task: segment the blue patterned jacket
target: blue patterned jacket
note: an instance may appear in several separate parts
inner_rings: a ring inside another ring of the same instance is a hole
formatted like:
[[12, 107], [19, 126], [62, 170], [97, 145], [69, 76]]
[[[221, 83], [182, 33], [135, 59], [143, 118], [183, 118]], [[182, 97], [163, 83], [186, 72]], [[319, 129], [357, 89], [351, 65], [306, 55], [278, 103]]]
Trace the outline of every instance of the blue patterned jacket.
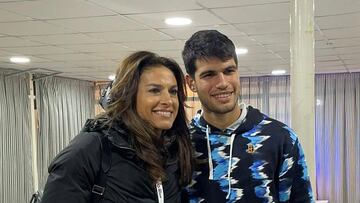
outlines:
[[199, 113], [195, 116], [190, 125], [190, 131], [195, 149], [196, 165], [193, 180], [189, 187], [189, 194], [190, 202], [206, 202], [210, 203], [237, 202], [255, 203], [260, 202], [314, 202], [311, 187], [304, 155], [302, 148], [296, 135], [288, 126], [263, 114], [258, 110], [248, 106], [246, 117], [237, 129], [227, 129], [222, 131], [207, 123]]

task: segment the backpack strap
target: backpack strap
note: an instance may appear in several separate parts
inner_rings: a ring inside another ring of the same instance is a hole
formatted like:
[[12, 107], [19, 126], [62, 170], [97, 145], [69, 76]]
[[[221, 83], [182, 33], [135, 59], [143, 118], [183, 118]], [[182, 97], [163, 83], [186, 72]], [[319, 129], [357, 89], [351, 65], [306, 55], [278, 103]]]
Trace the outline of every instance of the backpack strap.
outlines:
[[36, 191], [32, 196], [30, 202], [31, 203], [40, 203], [42, 198], [42, 192], [40, 191]]
[[101, 150], [101, 160], [98, 174], [95, 178], [94, 184], [91, 191], [92, 195], [92, 202], [95, 203], [100, 202], [100, 201], [103, 197], [106, 187], [106, 180], [107, 178], [106, 173], [110, 170], [111, 166], [111, 151], [109, 142], [106, 134], [100, 133], [96, 133], [96, 135], [100, 142]]

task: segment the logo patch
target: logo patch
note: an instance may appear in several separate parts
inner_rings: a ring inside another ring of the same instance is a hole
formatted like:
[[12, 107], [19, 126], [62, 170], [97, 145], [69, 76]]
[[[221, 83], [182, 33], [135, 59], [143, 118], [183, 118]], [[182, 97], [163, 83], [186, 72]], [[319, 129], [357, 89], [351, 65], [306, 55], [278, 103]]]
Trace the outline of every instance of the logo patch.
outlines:
[[247, 143], [247, 148], [246, 152], [251, 154], [255, 152], [255, 146], [253, 144], [249, 143], [248, 145]]

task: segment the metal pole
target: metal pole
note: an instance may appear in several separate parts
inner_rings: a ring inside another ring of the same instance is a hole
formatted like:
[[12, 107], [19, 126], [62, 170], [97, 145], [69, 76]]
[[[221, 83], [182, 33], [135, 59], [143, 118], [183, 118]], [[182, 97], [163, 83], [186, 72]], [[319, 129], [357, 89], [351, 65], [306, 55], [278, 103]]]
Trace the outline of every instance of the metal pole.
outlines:
[[29, 83], [29, 98], [30, 102], [31, 126], [31, 140], [32, 160], [32, 171], [33, 177], [34, 191], [37, 191], [39, 187], [38, 184], [39, 179], [38, 178], [37, 156], [37, 138], [36, 125], [35, 106], [35, 98], [33, 82], [33, 75], [30, 73], [28, 73]]

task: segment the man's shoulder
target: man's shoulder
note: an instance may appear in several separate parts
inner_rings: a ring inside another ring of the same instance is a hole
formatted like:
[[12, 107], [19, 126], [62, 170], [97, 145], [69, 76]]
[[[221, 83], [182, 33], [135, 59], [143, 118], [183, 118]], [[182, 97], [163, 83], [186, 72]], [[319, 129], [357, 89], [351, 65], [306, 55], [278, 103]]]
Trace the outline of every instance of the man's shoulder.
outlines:
[[280, 142], [290, 142], [293, 144], [298, 140], [297, 136], [294, 130], [292, 129], [286, 124], [276, 119], [270, 117], [264, 114], [263, 113], [264, 117], [261, 123], [260, 121], [256, 127], [259, 131], [258, 135], [265, 135], [270, 136], [273, 141], [277, 140]]

